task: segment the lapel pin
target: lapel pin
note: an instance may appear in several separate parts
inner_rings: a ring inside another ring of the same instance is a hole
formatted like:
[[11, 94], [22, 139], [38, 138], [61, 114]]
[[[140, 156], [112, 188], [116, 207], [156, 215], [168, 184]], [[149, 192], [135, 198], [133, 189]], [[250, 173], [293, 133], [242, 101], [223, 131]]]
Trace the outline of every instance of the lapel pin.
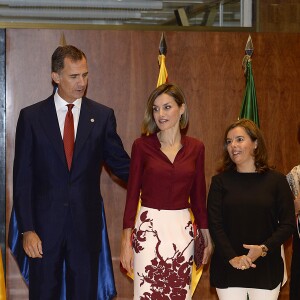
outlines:
[[92, 124], [95, 120], [93, 118], [89, 120], [92, 122]]

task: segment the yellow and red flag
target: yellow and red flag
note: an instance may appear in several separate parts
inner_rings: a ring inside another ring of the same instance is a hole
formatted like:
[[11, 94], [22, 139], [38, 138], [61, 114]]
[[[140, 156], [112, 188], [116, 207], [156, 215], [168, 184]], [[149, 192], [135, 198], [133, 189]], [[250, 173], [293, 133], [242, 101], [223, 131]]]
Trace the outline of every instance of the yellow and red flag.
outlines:
[[2, 256], [1, 248], [0, 251], [0, 300], [6, 300], [6, 296], [5, 281], [4, 271], [3, 267]]
[[159, 53], [160, 53], [158, 57], [159, 69], [159, 74], [157, 83], [157, 87], [167, 82], [168, 80], [168, 75], [166, 67], [166, 59], [167, 47], [164, 35], [164, 33], [162, 33], [162, 34], [159, 47]]
[[[168, 82], [168, 73], [166, 67], [166, 60], [167, 46], [164, 34], [163, 32], [162, 34], [159, 47], [159, 51], [160, 55], [158, 56], [159, 70], [159, 74], [157, 83], [157, 87], [167, 82]], [[197, 270], [196, 266], [194, 261], [192, 270], [191, 287], [191, 291], [192, 295], [193, 295], [199, 281], [201, 277], [203, 270], [203, 266], [202, 266]], [[194, 222], [194, 217], [191, 211], [190, 210], [192, 222]], [[139, 203], [139, 208], [140, 206], [140, 201]]]

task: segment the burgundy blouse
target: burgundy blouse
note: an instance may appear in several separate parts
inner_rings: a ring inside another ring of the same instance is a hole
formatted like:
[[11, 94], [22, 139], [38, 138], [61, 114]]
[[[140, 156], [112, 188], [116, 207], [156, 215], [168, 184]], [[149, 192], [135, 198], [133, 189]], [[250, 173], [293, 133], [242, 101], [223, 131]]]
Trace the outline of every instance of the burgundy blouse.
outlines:
[[151, 208], [169, 210], [177, 210], [186, 208], [190, 208], [195, 216], [195, 220], [199, 228], [208, 228], [206, 204], [206, 189], [204, 167], [204, 158], [205, 148], [203, 143], [191, 137], [183, 136], [181, 142], [183, 147], [178, 151], [173, 164], [168, 158], [160, 149], [161, 146], [156, 133], [148, 136], [144, 136], [134, 141], [132, 148], [130, 170], [123, 224], [123, 228], [133, 228], [139, 199], [141, 193], [142, 206]]

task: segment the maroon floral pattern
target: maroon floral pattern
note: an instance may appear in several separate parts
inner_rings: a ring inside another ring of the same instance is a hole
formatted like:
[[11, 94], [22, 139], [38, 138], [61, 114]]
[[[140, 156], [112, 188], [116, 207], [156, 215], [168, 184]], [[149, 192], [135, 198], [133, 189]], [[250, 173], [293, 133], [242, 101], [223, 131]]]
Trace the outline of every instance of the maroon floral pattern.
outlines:
[[193, 264], [193, 255], [187, 259], [185, 258], [184, 253], [193, 241], [193, 237], [194, 235], [192, 222], [188, 222], [185, 228], [189, 233], [191, 240], [181, 252], [173, 242], [173, 249], [174, 251], [171, 257], [164, 258], [160, 253], [160, 249], [161, 241], [157, 232], [153, 227], [153, 219], [148, 218], [148, 211], [144, 211], [140, 216], [140, 223], [139, 227], [134, 229], [132, 239], [133, 250], [137, 253], [143, 252], [144, 248], [142, 245], [147, 239], [147, 234], [152, 234], [157, 240], [155, 248], [155, 257], [151, 260], [151, 264], [146, 266], [143, 274], [137, 274], [140, 278], [140, 287], [146, 283], [150, 284], [150, 291], [144, 292], [140, 299], [143, 300], [162, 300], [166, 299], [179, 300], [186, 299], [187, 292], [191, 281], [191, 268]]

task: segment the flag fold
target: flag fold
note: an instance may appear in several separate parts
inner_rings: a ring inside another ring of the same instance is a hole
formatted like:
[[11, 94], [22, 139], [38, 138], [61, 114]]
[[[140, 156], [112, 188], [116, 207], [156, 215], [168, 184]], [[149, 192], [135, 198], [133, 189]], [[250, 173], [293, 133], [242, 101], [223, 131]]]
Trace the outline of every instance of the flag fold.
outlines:
[[254, 79], [252, 71], [252, 66], [251, 59], [247, 54], [245, 64], [246, 70], [245, 75], [246, 73], [246, 85], [242, 106], [240, 112], [239, 118], [245, 118], [249, 119], [253, 121], [257, 124], [258, 127], [260, 127], [259, 120], [258, 109]]
[[[102, 224], [102, 239], [101, 250], [99, 256], [98, 279], [98, 293], [97, 300], [110, 300], [116, 296], [117, 292], [116, 291], [112, 263], [110, 248], [107, 230], [104, 206], [103, 202], [101, 200], [101, 206], [102, 212], [101, 216]], [[10, 248], [17, 263], [21, 273], [27, 285], [29, 284], [29, 261], [28, 257], [23, 249], [22, 242], [22, 236], [18, 229], [18, 225], [16, 217], [15, 210], [13, 209], [11, 214], [11, 218], [9, 227], [9, 231], [8, 242]], [[65, 289], [65, 276], [63, 276], [63, 280], [61, 296], [60, 300], [66, 300]], [[63, 273], [65, 273], [65, 267], [64, 265]]]

